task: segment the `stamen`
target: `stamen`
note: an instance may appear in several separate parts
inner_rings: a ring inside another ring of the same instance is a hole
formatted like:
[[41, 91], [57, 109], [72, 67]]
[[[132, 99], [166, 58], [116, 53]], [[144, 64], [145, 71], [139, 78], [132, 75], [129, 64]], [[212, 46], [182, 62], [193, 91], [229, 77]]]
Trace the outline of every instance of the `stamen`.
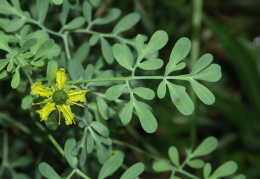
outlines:
[[32, 105], [36, 105], [44, 103], [51, 101], [52, 101], [52, 98], [48, 98], [50, 99], [47, 99], [41, 102], [37, 103], [32, 103]]
[[61, 116], [60, 118], [61, 114], [61, 107], [62, 106], [58, 105], [59, 116], [59, 120], [58, 125], [60, 125], [60, 120]]
[[67, 103], [69, 103], [80, 106], [81, 107], [85, 108], [86, 107], [82, 105], [77, 103], [70, 100], [67, 100]]
[[64, 90], [66, 92], [68, 92], [72, 86], [81, 80], [81, 78], [75, 82], [69, 86], [69, 87]]

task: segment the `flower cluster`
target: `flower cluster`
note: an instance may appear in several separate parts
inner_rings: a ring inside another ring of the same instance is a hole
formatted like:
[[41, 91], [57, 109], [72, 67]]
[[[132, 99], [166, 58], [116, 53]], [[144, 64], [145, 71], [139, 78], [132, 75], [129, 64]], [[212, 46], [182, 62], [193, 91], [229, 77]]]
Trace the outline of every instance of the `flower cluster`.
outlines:
[[71, 88], [76, 82], [69, 86], [70, 87], [65, 88], [65, 83], [67, 79], [67, 77], [63, 68], [62, 68], [57, 71], [55, 71], [56, 78], [56, 82], [55, 86], [53, 83], [53, 89], [44, 87], [41, 82], [37, 82], [32, 85], [31, 90], [33, 94], [37, 94], [44, 97], [45, 97], [49, 98], [39, 103], [33, 103], [33, 105], [37, 104], [48, 103], [40, 110], [35, 111], [40, 114], [41, 120], [47, 120], [51, 112], [57, 108], [59, 112], [59, 125], [60, 123], [60, 115], [62, 111], [63, 117], [64, 115], [66, 125], [76, 124], [75, 123], [74, 119], [75, 115], [71, 110], [70, 105], [78, 105], [82, 107], [85, 107], [82, 105], [75, 102], [84, 102], [85, 100], [85, 94], [90, 90], [70, 90]]

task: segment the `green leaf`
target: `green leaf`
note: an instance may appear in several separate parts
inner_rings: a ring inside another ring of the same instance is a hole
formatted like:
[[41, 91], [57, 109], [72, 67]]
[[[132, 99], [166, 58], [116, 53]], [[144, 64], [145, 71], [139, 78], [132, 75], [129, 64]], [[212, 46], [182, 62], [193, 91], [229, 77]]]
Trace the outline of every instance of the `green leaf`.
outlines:
[[50, 39], [47, 40], [40, 46], [35, 55], [34, 60], [35, 60], [41, 57], [47, 53], [52, 47], [54, 44], [54, 40]]
[[83, 4], [82, 10], [83, 14], [84, 17], [87, 22], [90, 23], [92, 19], [92, 8], [89, 2], [88, 1], [84, 1]]
[[100, 171], [98, 177], [98, 179], [103, 179], [113, 174], [122, 164], [124, 159], [124, 155], [121, 153], [116, 153], [105, 162]]
[[94, 147], [94, 139], [92, 135], [90, 133], [87, 138], [87, 153], [89, 154], [93, 151]]
[[19, 19], [21, 18], [12, 20], [4, 26], [5, 31], [8, 32], [14, 32], [18, 30], [26, 23], [26, 19], [25, 18]]
[[166, 32], [161, 30], [157, 31], [152, 35], [152, 36], [150, 40], [146, 46], [143, 50], [142, 53], [142, 57], [144, 57], [152, 53], [157, 51], [166, 45], [166, 44], [168, 40], [168, 36]]
[[120, 65], [125, 68], [131, 71], [133, 70], [133, 67], [131, 65], [130, 60], [127, 53], [125, 48], [120, 44], [115, 44], [113, 47], [113, 53], [115, 58]]
[[166, 83], [164, 79], [162, 82], [161, 80], [161, 83], [159, 85], [157, 90], [157, 94], [160, 99], [164, 98], [164, 97], [166, 93]]
[[20, 58], [19, 57], [23, 58], [28, 59], [34, 56], [34, 54], [30, 52], [25, 52], [27, 53], [20, 54], [16, 57]]
[[70, 8], [70, 6], [69, 1], [65, 1], [62, 5], [62, 10], [60, 14], [59, 13], [59, 18], [62, 25], [63, 26], [65, 26], [65, 22], [66, 23]]
[[102, 145], [103, 144], [97, 143], [96, 147], [98, 160], [101, 164], [104, 164], [110, 156], [110, 155], [109, 151]]
[[160, 59], [150, 59], [152, 60], [148, 60], [138, 64], [138, 67], [144, 70], [155, 70], [160, 69], [163, 65], [163, 61]]
[[48, 82], [48, 84], [52, 84], [51, 83], [54, 79], [55, 78], [55, 74], [54, 72], [58, 70], [58, 65], [57, 61], [51, 60], [48, 62], [46, 74], [46, 78]]
[[99, 7], [101, 3], [101, 0], [89, 0], [91, 4], [95, 7]]
[[192, 70], [191, 74], [196, 74], [207, 67], [207, 66], [211, 65], [210, 64], [213, 60], [213, 56], [210, 54], [206, 54], [201, 57], [200, 58], [195, 64]]
[[144, 40], [142, 35], [140, 34], [139, 33], [136, 37], [135, 43], [135, 47], [138, 52], [138, 54], [142, 54], [141, 53], [144, 47]]
[[49, 5], [49, 1], [41, 0], [37, 0], [36, 3], [36, 10], [38, 17], [38, 22], [41, 24], [43, 24], [46, 18], [47, 13], [48, 11]]
[[132, 91], [132, 92], [141, 98], [148, 100], [152, 100], [155, 96], [155, 95], [154, 91], [148, 88], [142, 87], [136, 87], [138, 88], [134, 88]]
[[102, 117], [106, 120], [109, 118], [109, 109], [107, 104], [104, 99], [98, 96], [97, 99], [97, 105], [100, 113]]
[[132, 13], [131, 13], [123, 17], [115, 26], [112, 32], [112, 33], [117, 34], [128, 30], [134, 26], [140, 19], [140, 17], [139, 13], [134, 12]]
[[101, 37], [101, 48], [103, 56], [108, 64], [112, 64], [114, 62], [114, 58], [111, 46], [108, 41], [104, 38]]
[[18, 11], [10, 5], [6, 0], [1, 0], [0, 3], [0, 14], [7, 15], [16, 15], [20, 12], [16, 12]]
[[91, 36], [89, 40], [89, 45], [92, 46], [96, 45], [100, 37], [100, 35], [99, 34], [95, 34]]
[[204, 165], [203, 171], [203, 175], [205, 179], [209, 178], [210, 174], [211, 174], [211, 170], [212, 170], [211, 164], [207, 163]]
[[32, 161], [32, 157], [26, 156], [22, 156], [18, 158], [11, 163], [11, 167], [14, 168], [23, 168], [29, 165]]
[[210, 153], [216, 149], [218, 145], [218, 142], [216, 138], [212, 137], [209, 137], [205, 139], [195, 150], [192, 154], [192, 158], [193, 158], [206, 155]]
[[211, 82], [215, 82], [219, 80], [220, 80], [221, 76], [222, 76], [221, 71], [221, 67], [217, 64], [211, 64], [209, 67], [203, 70], [197, 74], [192, 76], [192, 77], [196, 79], [203, 80]]
[[[50, 60], [54, 58], [54, 57], [58, 57], [61, 53], [61, 49], [59, 45], [55, 44], [54, 44], [48, 52], [48, 54], [47, 52], [44, 56], [44, 58], [46, 58]], [[62, 65], [61, 63], [60, 65]]]
[[138, 163], [137, 163], [132, 166], [126, 170], [120, 178], [121, 179], [133, 179], [138, 177], [144, 170], [144, 164], [140, 162]]
[[190, 51], [191, 45], [191, 43], [189, 39], [185, 37], [183, 37], [179, 39], [174, 46], [170, 56], [169, 62], [166, 67], [165, 72], [166, 77], [168, 75], [172, 72], [177, 70], [176, 65], [187, 56]]
[[12, 59], [14, 58], [10, 59], [10, 61], [7, 67], [7, 71], [10, 72], [11, 72], [14, 66], [14, 59]]
[[88, 64], [88, 65], [85, 70], [85, 74], [84, 79], [91, 79], [93, 75], [94, 71], [94, 66], [92, 64]]
[[17, 69], [16, 68], [15, 73], [13, 77], [11, 82], [11, 86], [13, 89], [17, 88], [20, 82], [20, 76], [19, 69]]
[[42, 162], [40, 163], [38, 169], [39, 167], [39, 173], [40, 171], [41, 175], [48, 179], [61, 179], [61, 178], [50, 165], [44, 162]]
[[[89, 54], [90, 48], [89, 43], [85, 42], [81, 44], [81, 45], [77, 50], [74, 56], [75, 59], [81, 63], [85, 61], [88, 54]], [[85, 0], [84, 2], [86, 2]]]
[[27, 96], [22, 99], [22, 101], [21, 108], [25, 110], [29, 108], [30, 107], [31, 107], [33, 101], [33, 97], [30, 95]]
[[154, 165], [152, 166], [154, 171], [159, 172], [171, 171], [173, 168], [170, 164], [164, 161], [156, 161], [152, 164]]
[[202, 160], [198, 159], [193, 159], [195, 160], [191, 160], [187, 163], [189, 167], [190, 166], [191, 168], [200, 169], [198, 168], [203, 168], [204, 164], [204, 163]]
[[96, 19], [92, 22], [93, 24], [100, 25], [107, 24], [114, 21], [115, 20], [120, 16], [121, 12], [120, 10], [116, 8], [111, 8], [113, 9], [110, 9], [106, 15], [104, 17], [102, 16]]
[[76, 146], [76, 142], [75, 138], [72, 137], [68, 139], [67, 140], [65, 144], [64, 149], [65, 157], [70, 166], [75, 169], [76, 167], [77, 169], [77, 166], [78, 162], [77, 157], [73, 156], [72, 153], [73, 148]]
[[167, 82], [167, 84], [170, 94], [171, 99], [173, 103], [182, 114], [187, 115], [191, 115], [194, 110], [194, 105], [192, 101], [187, 93], [185, 89], [185, 87], [173, 84], [169, 82]]
[[36, 38], [32, 38], [24, 42], [19, 51], [20, 54], [23, 53], [28, 50], [32, 47], [37, 44], [37, 39]]
[[238, 167], [236, 163], [233, 161], [228, 161], [217, 168], [210, 177], [213, 178], [220, 178], [228, 176], [232, 174], [236, 171]]
[[187, 65], [183, 62], [178, 63], [175, 67], [175, 71], [181, 70], [185, 68], [186, 66]]
[[101, 123], [100, 122], [92, 121], [92, 124], [91, 122], [90, 126], [101, 135], [104, 137], [108, 137], [109, 135], [109, 131], [107, 127]]
[[0, 60], [0, 71], [5, 68], [5, 67], [9, 62], [11, 60], [7, 59], [2, 59], [4, 60]]
[[82, 26], [83, 24], [84, 26], [85, 21], [84, 17], [78, 17], [74, 19], [64, 26], [64, 29], [69, 30], [77, 29], [78, 28]]
[[68, 62], [68, 71], [72, 80], [79, 80], [80, 78], [83, 79], [85, 74], [84, 68], [83, 67], [81, 63], [77, 60], [76, 61], [73, 57], [73, 59], [70, 59]]
[[188, 81], [191, 83], [193, 89], [200, 100], [204, 103], [208, 105], [210, 105], [214, 103], [215, 101], [215, 97], [210, 90], [203, 85], [196, 81], [192, 79]]
[[150, 110], [145, 107], [144, 106], [143, 104], [137, 101], [134, 101], [134, 105], [137, 115], [138, 116], [142, 127], [147, 133], [151, 133], [155, 132], [158, 126], [157, 122], [154, 116], [153, 115]]
[[0, 73], [0, 79], [4, 78], [4, 77], [8, 76], [8, 74], [6, 70], [5, 70], [1, 72]]
[[[0, 37], [0, 49], [4, 50], [8, 52], [10, 52], [11, 51], [9, 46], [8, 43], [8, 37], [6, 36], [1, 34]], [[0, 67], [1, 69], [1, 65]]]
[[37, 53], [37, 51], [40, 47], [46, 40], [47, 38], [47, 34], [43, 31], [39, 30], [35, 32], [32, 37], [37, 39], [37, 44], [32, 47], [30, 51], [31, 52], [35, 54]]
[[63, 0], [52, 0], [53, 4], [57, 5], [61, 5], [63, 2]]
[[30, 64], [36, 67], [39, 67], [44, 66], [44, 61], [40, 60], [38, 61], [32, 61]]
[[177, 148], [173, 146], [172, 145], [169, 149], [168, 154], [170, 159], [175, 166], [179, 166], [180, 165], [179, 160], [179, 154]]
[[113, 86], [106, 90], [105, 95], [107, 99], [112, 101], [120, 97], [124, 91], [126, 87], [126, 84], [121, 84]]
[[133, 107], [133, 101], [131, 100], [130, 99], [129, 103], [127, 103], [119, 115], [120, 118], [123, 124], [123, 125], [127, 125], [131, 120], [132, 119]]

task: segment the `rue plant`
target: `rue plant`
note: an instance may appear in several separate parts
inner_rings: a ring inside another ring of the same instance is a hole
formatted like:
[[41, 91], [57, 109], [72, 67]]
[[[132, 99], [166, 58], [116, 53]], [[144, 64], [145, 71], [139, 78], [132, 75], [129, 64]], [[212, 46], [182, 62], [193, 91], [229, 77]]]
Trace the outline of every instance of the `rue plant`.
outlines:
[[[30, 122], [34, 123], [41, 132], [41, 137], [52, 141], [51, 155], [59, 155], [52, 149], [56, 149], [65, 160], [60, 159], [63, 163], [62, 170], [55, 171], [55, 163], [47, 163], [44, 157], [40, 157], [44, 152], [38, 157], [37, 164], [40, 173], [43, 177], [51, 179], [66, 178], [97, 178], [101, 179], [109, 177], [125, 179], [137, 178], [144, 172], [156, 173], [170, 171], [170, 178], [201, 178], [210, 179], [231, 176], [235, 179], [244, 179], [245, 175], [234, 175], [238, 165], [233, 161], [229, 161], [213, 169], [208, 159], [201, 157], [211, 153], [218, 145], [217, 139], [213, 137], [207, 137], [198, 147], [194, 145], [185, 147], [186, 158], [181, 158], [177, 148], [173, 146], [169, 147], [169, 159], [155, 152], [151, 144], [144, 143], [150, 147], [142, 149], [123, 140], [118, 128], [124, 132], [128, 131], [137, 138], [141, 138], [140, 133], [155, 133], [160, 123], [160, 116], [153, 115], [153, 109], [159, 106], [146, 101], [170, 97], [172, 104], [170, 110], [177, 110], [184, 115], [191, 115], [196, 107], [185, 87], [186, 82], [190, 83], [193, 91], [204, 104], [211, 105], [216, 101], [213, 93], [202, 83], [207, 82], [217, 82], [221, 77], [221, 67], [217, 64], [212, 63], [214, 57], [210, 54], [202, 55], [193, 65], [191, 70], [183, 70], [189, 62], [187, 58], [192, 46], [191, 41], [185, 37], [180, 38], [173, 47], [168, 60], [162, 58], [159, 52], [168, 42], [168, 34], [164, 31], [158, 30], [149, 38], [145, 35], [139, 34], [131, 38], [127, 38], [123, 35], [134, 26], [142, 18], [136, 11], [122, 17], [119, 8], [107, 8], [105, 13], [93, 17], [93, 11], [102, 10], [106, 2], [99, 0], [89, 0], [72, 2], [67, 0], [62, 1], [36, 0], [26, 8], [27, 1], [10, 0], [12, 1], [0, 0], [0, 47], [1, 51], [0, 70], [0, 79], [9, 80], [12, 88], [24, 95], [21, 107], [31, 118]], [[8, 175], [3, 171], [10, 171], [12, 178], [34, 178], [40, 174], [30, 175], [23, 173], [19, 173], [15, 166], [23, 167], [23, 162], [30, 164], [32, 159], [28, 156], [13, 162], [8, 158], [8, 145], [7, 130], [4, 130], [2, 163], [0, 170], [0, 178]], [[145, 156], [139, 160], [125, 163], [123, 158], [131, 158], [128, 148]], [[17, 119], [13, 124], [28, 135], [35, 131]], [[64, 132], [62, 137], [56, 140], [53, 134], [60, 131]], [[64, 127], [61, 121], [61, 112], [64, 116], [66, 125], [76, 124]], [[40, 110], [32, 105], [46, 103]], [[193, 169], [203, 169], [202, 174]], [[136, 119], [140, 120], [140, 125], [135, 123]], [[144, 131], [138, 131], [139, 125]], [[35, 142], [42, 143], [35, 137]], [[110, 24], [115, 24], [110, 30]], [[106, 24], [106, 30], [101, 31]], [[149, 87], [148, 83], [154, 84]]]

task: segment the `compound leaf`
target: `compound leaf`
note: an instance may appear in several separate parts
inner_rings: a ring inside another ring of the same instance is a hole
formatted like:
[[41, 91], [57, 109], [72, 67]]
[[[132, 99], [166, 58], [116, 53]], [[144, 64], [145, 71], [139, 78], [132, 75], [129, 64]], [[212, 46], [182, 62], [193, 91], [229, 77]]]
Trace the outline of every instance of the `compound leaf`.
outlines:
[[113, 9], [110, 9], [106, 15], [107, 16], [101, 17], [100, 17], [94, 20], [93, 23], [93, 24], [100, 25], [107, 24], [114, 21], [115, 20], [120, 16], [121, 12], [120, 10], [116, 8], [111, 8]]
[[195, 64], [192, 70], [191, 74], [196, 74], [207, 67], [207, 66], [211, 65], [210, 64], [213, 60], [213, 56], [210, 54], [204, 54], [204, 55], [200, 57], [200, 58]]
[[158, 87], [157, 92], [157, 94], [160, 99], [164, 98], [164, 97], [166, 93], [166, 83], [163, 79], [163, 82], [162, 80]]
[[101, 48], [103, 56], [108, 64], [112, 64], [114, 62], [114, 58], [111, 46], [108, 41], [104, 38], [101, 37]]
[[98, 179], [103, 179], [113, 174], [122, 164], [124, 159], [124, 155], [121, 153], [116, 153], [105, 162], [100, 171], [98, 177]]
[[171, 99], [173, 103], [182, 114], [187, 115], [191, 115], [194, 110], [194, 105], [192, 101], [187, 93], [185, 89], [185, 87], [173, 84], [169, 82], [167, 82], [167, 84], [170, 94]]
[[133, 67], [131, 65], [130, 60], [128, 56], [127, 52], [124, 47], [120, 44], [115, 44], [113, 47], [113, 53], [115, 58], [120, 65], [125, 68], [131, 71], [133, 70]]
[[121, 179], [133, 179], [138, 177], [144, 170], [144, 164], [140, 162], [138, 163], [137, 163], [132, 166], [126, 170], [120, 178]]
[[177, 64], [187, 56], [189, 52], [191, 47], [191, 43], [189, 39], [185, 37], [183, 37], [179, 39], [174, 46], [170, 56], [170, 58], [169, 62], [166, 67], [165, 71], [165, 75], [169, 75], [172, 72], [177, 70], [176, 67]]
[[166, 45], [166, 44], [168, 40], [168, 36], [166, 32], [161, 30], [157, 31], [152, 35], [152, 36], [150, 40], [146, 46], [143, 50], [142, 52], [142, 56], [144, 57], [152, 53], [157, 51]]
[[139, 64], [138, 63], [138, 67], [144, 70], [153, 70], [160, 69], [163, 65], [163, 61], [160, 59], [150, 59], [152, 60], [148, 60], [143, 62]]
[[78, 161], [77, 157], [73, 156], [72, 153], [73, 148], [76, 146], [76, 142], [75, 138], [68, 138], [70, 139], [66, 139], [68, 140], [66, 141], [64, 149], [65, 157], [67, 161], [72, 168], [76, 168], [77, 167]]
[[220, 178], [228, 176], [232, 174], [236, 171], [238, 167], [236, 163], [233, 161], [228, 161], [217, 168], [210, 177], [211, 178]]
[[217, 148], [218, 144], [218, 142], [216, 138], [212, 137], [209, 137], [205, 139], [195, 150], [192, 154], [192, 158], [193, 158], [206, 155], [210, 153]]
[[145, 107], [144, 106], [143, 104], [137, 101], [136, 102], [135, 100], [134, 105], [137, 115], [138, 116], [142, 127], [147, 133], [151, 133], [155, 132], [158, 126], [157, 122], [155, 118], [151, 112], [150, 110]]
[[134, 26], [140, 19], [140, 14], [138, 13], [135, 12], [131, 13], [123, 17], [115, 26], [112, 32], [115, 34], [117, 34], [128, 30]]
[[108, 137], [109, 135], [109, 131], [106, 126], [99, 122], [93, 121], [92, 122], [90, 125], [91, 127], [101, 135], [104, 137]]
[[131, 100], [130, 99], [129, 103], [126, 104], [122, 111], [119, 115], [120, 118], [123, 124], [123, 125], [127, 125], [131, 120], [132, 119], [133, 107], [134, 107], [133, 105], [133, 101]]
[[61, 179], [61, 178], [52, 167], [48, 164], [44, 162], [42, 162], [38, 165], [40, 166], [38, 167], [41, 174], [43, 176], [48, 179], [55, 179], [53, 178], [57, 179]]
[[195, 75], [191, 76], [196, 79], [203, 80], [211, 82], [215, 82], [219, 80], [220, 79], [222, 75], [221, 74], [221, 67], [217, 64], [211, 64], [209, 67], [203, 70]]
[[142, 87], [136, 87], [138, 88], [134, 88], [132, 91], [132, 92], [141, 98], [148, 100], [152, 100], [155, 96], [155, 95], [154, 91], [148, 88]]
[[215, 101], [215, 97], [211, 91], [203, 85], [196, 81], [192, 79], [190, 80], [189, 80], [191, 84], [193, 89], [200, 100], [204, 103], [208, 105], [210, 105], [214, 103]]
[[64, 26], [64, 29], [71, 30], [76, 29], [82, 26], [85, 22], [85, 21], [84, 17], [78, 17], [74, 19]]
[[179, 166], [180, 165], [179, 160], [179, 155], [178, 151], [176, 147], [172, 146], [173, 147], [170, 147], [168, 152], [170, 159], [174, 165]]
[[126, 86], [125, 84], [118, 84], [120, 85], [116, 85], [111, 87], [106, 90], [105, 95], [107, 99], [112, 101], [113, 100], [114, 100], [120, 97], [124, 90], [125, 90]]

